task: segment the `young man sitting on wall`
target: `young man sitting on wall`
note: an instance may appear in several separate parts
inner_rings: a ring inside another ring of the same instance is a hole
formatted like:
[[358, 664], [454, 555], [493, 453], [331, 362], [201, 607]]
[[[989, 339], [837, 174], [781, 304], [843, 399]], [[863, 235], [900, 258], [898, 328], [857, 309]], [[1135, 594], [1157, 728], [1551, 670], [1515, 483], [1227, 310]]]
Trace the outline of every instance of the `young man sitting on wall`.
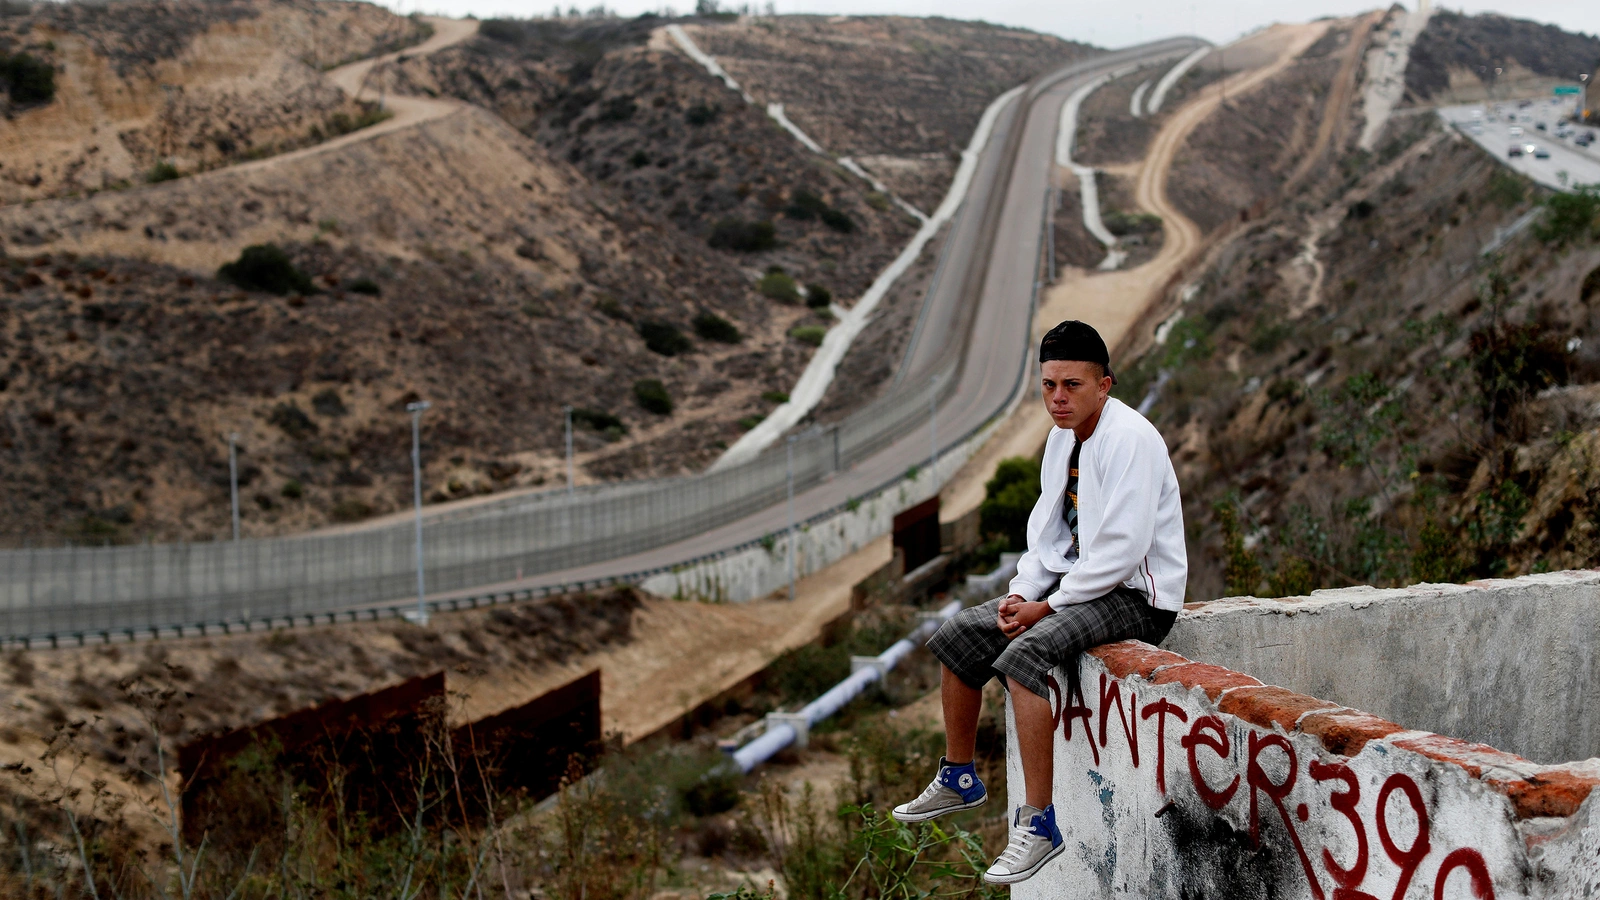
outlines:
[[941, 693], [948, 749], [934, 780], [918, 798], [893, 809], [901, 822], [918, 822], [983, 804], [988, 797], [973, 764], [982, 686], [998, 675], [1010, 692], [1027, 802], [1016, 810], [1008, 846], [984, 877], [990, 883], [1009, 884], [1027, 880], [1064, 849], [1052, 802], [1054, 738], [1046, 678], [1054, 666], [1065, 666], [1074, 677], [1080, 652], [1094, 646], [1131, 638], [1158, 644], [1169, 631], [1183, 602], [1188, 568], [1178, 483], [1163, 438], [1142, 415], [1108, 395], [1114, 382], [1106, 346], [1093, 327], [1076, 320], [1060, 323], [1042, 339], [1039, 355], [1044, 403], [1055, 424], [1047, 440], [1041, 474], [1042, 492], [1026, 524], [1027, 548], [1006, 596], [960, 612], [941, 627], [927, 644], [942, 664]]

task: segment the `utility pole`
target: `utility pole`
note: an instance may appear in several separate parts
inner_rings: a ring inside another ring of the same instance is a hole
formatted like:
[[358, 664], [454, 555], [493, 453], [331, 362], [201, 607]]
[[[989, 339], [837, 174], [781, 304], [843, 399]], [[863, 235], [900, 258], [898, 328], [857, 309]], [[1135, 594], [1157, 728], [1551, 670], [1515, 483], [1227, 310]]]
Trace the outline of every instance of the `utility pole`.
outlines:
[[420, 415], [432, 406], [429, 401], [415, 401], [407, 404], [406, 410], [412, 414], [412, 455], [414, 483], [415, 529], [415, 553], [417, 580], [418, 602], [416, 617], [416, 623], [425, 627], [428, 622], [425, 604], [425, 590], [421, 475], [420, 456]]
[[788, 596], [792, 602], [795, 598], [795, 552], [796, 528], [794, 506], [794, 484], [793, 447], [796, 439], [796, 435], [790, 435], [786, 441], [787, 510], [788, 524], [787, 558]]
[[237, 543], [240, 539], [240, 514], [238, 484], [237, 447], [238, 432], [231, 432], [228, 436], [232, 532], [232, 540]]
[[565, 448], [567, 483], [567, 493], [570, 501], [574, 493], [575, 473], [573, 455], [573, 408], [570, 404], [565, 409]]

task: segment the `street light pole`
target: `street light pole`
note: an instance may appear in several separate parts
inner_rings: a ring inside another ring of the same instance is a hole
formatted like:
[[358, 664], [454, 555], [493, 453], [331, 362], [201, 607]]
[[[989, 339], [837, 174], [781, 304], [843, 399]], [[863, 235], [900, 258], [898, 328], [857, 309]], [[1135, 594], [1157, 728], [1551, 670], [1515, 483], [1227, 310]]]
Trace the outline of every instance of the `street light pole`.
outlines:
[[795, 551], [796, 529], [794, 506], [794, 486], [793, 447], [796, 439], [796, 435], [790, 435], [786, 441], [787, 512], [788, 524], [787, 556], [788, 596], [792, 602], [795, 598]]
[[569, 499], [573, 496], [575, 475], [574, 474], [573, 447], [573, 408], [570, 404], [565, 409], [565, 447], [567, 482], [567, 492]]
[[230, 432], [228, 437], [229, 445], [230, 490], [231, 502], [232, 539], [236, 542], [240, 540], [240, 518], [238, 482], [237, 452], [236, 447], [238, 436], [237, 432]]
[[412, 455], [414, 483], [415, 529], [415, 555], [417, 579], [418, 604], [416, 614], [416, 623], [425, 626], [428, 622], [425, 604], [425, 584], [423, 546], [423, 530], [420, 449], [420, 415], [432, 406], [429, 401], [418, 401], [407, 404], [406, 410], [412, 415]]

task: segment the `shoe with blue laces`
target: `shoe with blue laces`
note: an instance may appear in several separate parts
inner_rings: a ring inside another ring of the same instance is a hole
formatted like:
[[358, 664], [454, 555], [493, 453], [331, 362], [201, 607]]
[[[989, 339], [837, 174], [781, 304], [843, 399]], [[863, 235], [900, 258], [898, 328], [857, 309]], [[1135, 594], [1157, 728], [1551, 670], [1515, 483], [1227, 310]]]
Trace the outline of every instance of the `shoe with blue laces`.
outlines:
[[1025, 805], [1020, 806], [1016, 813], [1008, 845], [997, 860], [985, 873], [984, 880], [992, 884], [1014, 884], [1029, 879], [1066, 848], [1055, 821], [1055, 811], [1052, 803], [1042, 810]]

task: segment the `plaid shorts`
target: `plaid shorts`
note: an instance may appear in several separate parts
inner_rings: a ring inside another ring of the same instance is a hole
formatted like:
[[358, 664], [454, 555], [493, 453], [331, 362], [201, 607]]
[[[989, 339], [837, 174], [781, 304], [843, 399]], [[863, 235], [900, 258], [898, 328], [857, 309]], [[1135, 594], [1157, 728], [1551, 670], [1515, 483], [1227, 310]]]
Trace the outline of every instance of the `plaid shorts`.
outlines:
[[1066, 665], [1073, 676], [1079, 653], [1097, 645], [1136, 638], [1157, 645], [1168, 633], [1176, 614], [1152, 608], [1143, 593], [1122, 585], [1097, 600], [1071, 605], [1050, 614], [1012, 640], [1001, 632], [997, 623], [1000, 597], [964, 610], [945, 622], [926, 644], [933, 654], [969, 687], [980, 688], [996, 675], [1011, 678], [1041, 698], [1047, 696], [1046, 677], [1056, 665]]

